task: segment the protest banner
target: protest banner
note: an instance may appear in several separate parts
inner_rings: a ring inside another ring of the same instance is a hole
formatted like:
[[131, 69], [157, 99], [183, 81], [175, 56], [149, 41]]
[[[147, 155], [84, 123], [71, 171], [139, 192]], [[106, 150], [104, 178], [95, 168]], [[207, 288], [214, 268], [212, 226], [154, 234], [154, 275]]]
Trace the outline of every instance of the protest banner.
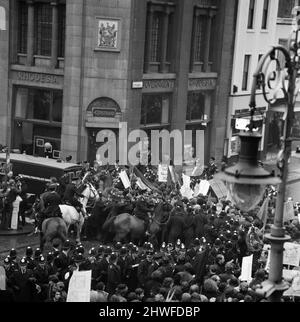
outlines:
[[0, 266], [0, 290], [6, 290], [6, 273], [4, 267]]
[[300, 276], [295, 276], [297, 277], [294, 277], [291, 287], [286, 291], [282, 294], [285, 296], [287, 296], [300, 297]]
[[288, 281], [292, 281], [296, 276], [300, 276], [300, 271], [297, 270], [293, 270], [283, 269], [282, 273], [282, 277], [286, 280]]
[[293, 202], [291, 201], [287, 201], [286, 203], [285, 201], [284, 208], [284, 222], [287, 222], [295, 219], [295, 215]]
[[168, 180], [168, 165], [164, 165], [160, 164], [159, 166], [158, 164], [158, 181], [161, 182], [162, 182], [166, 183]]
[[91, 282], [92, 271], [74, 271], [72, 276], [70, 280], [68, 292], [67, 297], [67, 302], [90, 302], [90, 298]]
[[209, 190], [210, 186], [210, 185], [209, 181], [203, 180], [201, 180], [200, 185], [200, 194], [203, 194], [201, 195], [206, 196]]
[[283, 263], [284, 265], [295, 266], [299, 266], [300, 258], [300, 244], [290, 243], [292, 242], [286, 242], [284, 245]]
[[119, 176], [123, 184], [125, 189], [129, 188], [130, 187], [131, 187], [130, 181], [128, 176], [125, 170], [124, 170], [120, 172]]
[[180, 190], [182, 197], [189, 198], [187, 199], [192, 199], [194, 195], [194, 193], [192, 189], [190, 188], [191, 178], [188, 176], [184, 174], [182, 174], [183, 184]]
[[227, 189], [223, 181], [219, 180], [218, 180], [213, 179], [209, 181], [209, 183], [212, 189], [216, 195], [218, 199], [224, 198], [224, 197], [226, 198], [228, 193]]
[[253, 255], [245, 257], [243, 257], [242, 264], [241, 275], [239, 279], [242, 281], [245, 281], [250, 282], [252, 279], [252, 271], [253, 259]]

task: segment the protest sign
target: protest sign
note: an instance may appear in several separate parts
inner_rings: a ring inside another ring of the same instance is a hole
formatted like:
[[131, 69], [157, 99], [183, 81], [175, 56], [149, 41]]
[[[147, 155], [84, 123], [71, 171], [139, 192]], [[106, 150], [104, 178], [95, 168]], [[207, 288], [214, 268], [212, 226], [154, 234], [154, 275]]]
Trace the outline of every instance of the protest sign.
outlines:
[[284, 208], [284, 222], [287, 222], [292, 220], [295, 219], [295, 215], [293, 203], [292, 201], [287, 201], [286, 203], [285, 201]]
[[0, 290], [6, 290], [6, 273], [4, 267], [0, 266]]
[[165, 182], [165, 184], [168, 180], [168, 165], [164, 165], [160, 164], [158, 167], [158, 181], [161, 182]]
[[205, 180], [201, 180], [200, 185], [200, 194], [203, 194], [201, 195], [206, 196], [208, 192], [210, 187], [210, 183], [209, 182]]
[[120, 172], [119, 176], [123, 184], [125, 189], [129, 188], [131, 186], [130, 181], [127, 174], [125, 170], [121, 171], [123, 172]]
[[67, 302], [90, 302], [90, 298], [91, 282], [92, 271], [74, 271], [72, 276], [70, 280], [68, 292], [67, 297]]
[[283, 264], [286, 265], [295, 266], [299, 266], [300, 258], [300, 245], [298, 244], [287, 242], [284, 245]]
[[282, 274], [283, 278], [288, 281], [292, 281], [296, 276], [300, 276], [300, 271], [296, 270], [291, 270], [283, 269]]
[[285, 296], [291, 296], [300, 297], [300, 276], [295, 276], [297, 277], [294, 277], [291, 287], [286, 291], [282, 294]]
[[253, 255], [250, 256], [244, 257], [243, 256], [242, 264], [242, 268], [241, 275], [239, 279], [242, 281], [245, 281], [250, 282], [252, 279], [252, 271], [253, 259]]
[[182, 196], [189, 199], [192, 199], [194, 194], [193, 190], [190, 187], [191, 179], [190, 177], [185, 175], [186, 174], [182, 174], [183, 184], [180, 190]]
[[226, 197], [227, 197], [228, 192], [226, 187], [224, 183], [220, 180], [213, 179], [209, 181], [209, 183], [217, 197], [219, 199]]

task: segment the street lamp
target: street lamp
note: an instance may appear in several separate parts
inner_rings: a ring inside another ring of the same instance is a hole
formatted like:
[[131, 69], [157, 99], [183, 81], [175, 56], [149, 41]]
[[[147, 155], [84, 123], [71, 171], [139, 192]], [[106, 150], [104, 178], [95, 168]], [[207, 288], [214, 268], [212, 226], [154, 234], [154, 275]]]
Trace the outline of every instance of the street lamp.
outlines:
[[[263, 283], [261, 291], [271, 302], [279, 302], [283, 293], [288, 287], [287, 283], [282, 279], [283, 257], [284, 243], [291, 238], [285, 234], [283, 223], [284, 206], [286, 187], [288, 172], [288, 162], [291, 156], [292, 142], [292, 131], [295, 101], [299, 92], [300, 48], [300, 42], [299, 35], [300, 27], [297, 15], [300, 11], [300, 7], [294, 7], [293, 13], [295, 20], [293, 31], [289, 40], [288, 49], [282, 46], [275, 46], [271, 49], [261, 58], [254, 76], [251, 93], [250, 105], [252, 117], [256, 109], [256, 91], [260, 88], [267, 103], [274, 104], [283, 95], [282, 101], [286, 104], [286, 119], [283, 140], [283, 148], [278, 157], [278, 167], [280, 171], [280, 182], [277, 196], [274, 223], [271, 228], [271, 233], [264, 236], [271, 242], [270, 264], [270, 268], [268, 280]], [[249, 185], [249, 188], [244, 188], [243, 196], [248, 189], [252, 192], [251, 186], [255, 185], [255, 181], [258, 173], [256, 168], [250, 169], [247, 163], [243, 161], [243, 157], [245, 146], [250, 138], [245, 139], [241, 136], [242, 141], [241, 154], [242, 158], [236, 166], [225, 170], [224, 173], [220, 174], [220, 179], [227, 180], [231, 184], [242, 184]], [[230, 179], [236, 167], [241, 172], [249, 172], [248, 181], [239, 176], [234, 179]], [[251, 199], [256, 201], [261, 190], [256, 186], [254, 197], [249, 192], [249, 197], [248, 206]], [[233, 193], [241, 194], [237, 188], [229, 190]], [[257, 147], [253, 145], [253, 157], [256, 151]], [[251, 172], [252, 170], [253, 183], [251, 184]], [[265, 184], [269, 183], [269, 177], [265, 182]], [[233, 202], [237, 199], [233, 197]]]

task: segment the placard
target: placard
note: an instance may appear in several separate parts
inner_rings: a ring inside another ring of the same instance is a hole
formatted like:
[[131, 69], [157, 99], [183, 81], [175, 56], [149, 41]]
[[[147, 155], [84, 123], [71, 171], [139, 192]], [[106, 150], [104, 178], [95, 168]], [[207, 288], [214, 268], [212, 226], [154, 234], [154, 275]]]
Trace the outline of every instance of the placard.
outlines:
[[67, 297], [67, 302], [90, 302], [91, 281], [92, 271], [74, 271], [72, 276], [70, 280], [68, 292]]
[[284, 222], [287, 222], [292, 220], [295, 219], [295, 215], [294, 206], [292, 201], [287, 201], [286, 203], [285, 201], [284, 208]]
[[218, 199], [223, 199], [221, 198], [227, 197], [228, 191], [223, 181], [214, 179], [213, 179], [209, 181], [209, 183], [212, 188], [212, 189], [216, 195]]
[[6, 290], [6, 273], [4, 267], [0, 266], [0, 290]]
[[250, 282], [252, 279], [252, 271], [253, 259], [253, 255], [247, 257], [243, 257], [242, 264], [241, 275], [239, 279], [242, 281], [245, 281]]
[[283, 264], [286, 265], [295, 266], [299, 266], [300, 260], [300, 244], [290, 243], [291, 242], [286, 242], [284, 245]]
[[125, 170], [124, 170], [120, 172], [119, 176], [123, 184], [125, 189], [129, 188], [131, 186], [130, 181], [127, 174]]
[[168, 165], [158, 165], [158, 181], [160, 182], [164, 182], [165, 184], [168, 180]]

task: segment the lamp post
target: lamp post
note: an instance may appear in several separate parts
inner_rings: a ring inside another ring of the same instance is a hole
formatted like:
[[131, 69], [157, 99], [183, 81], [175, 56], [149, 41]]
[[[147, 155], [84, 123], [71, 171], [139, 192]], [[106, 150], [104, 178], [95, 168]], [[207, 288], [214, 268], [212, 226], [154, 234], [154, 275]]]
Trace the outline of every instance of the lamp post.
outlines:
[[[261, 59], [253, 78], [250, 102], [251, 116], [251, 122], [256, 109], [256, 93], [257, 89], [262, 89], [263, 97], [269, 105], [274, 104], [280, 97], [286, 106], [286, 120], [284, 129], [283, 144], [283, 148], [278, 156], [277, 164], [280, 171], [280, 180], [277, 182], [273, 176], [274, 182], [279, 184], [274, 222], [271, 228], [271, 233], [264, 235], [271, 242], [270, 264], [270, 268], [268, 280], [263, 283], [260, 291], [272, 302], [279, 302], [283, 293], [288, 287], [287, 283], [282, 278], [284, 243], [291, 238], [285, 234], [283, 222], [285, 196], [288, 172], [288, 163], [291, 156], [292, 142], [292, 131], [295, 101], [299, 92], [300, 49], [300, 28], [299, 24], [300, 18], [296, 16], [300, 11], [300, 7], [294, 7], [293, 14], [295, 19], [292, 33], [289, 40], [288, 48], [281, 46], [275, 46], [268, 51]], [[253, 180], [259, 184], [259, 179], [260, 175], [257, 169], [257, 159], [253, 157], [257, 155], [258, 145], [250, 147], [249, 141], [252, 134], [252, 127], [250, 132], [242, 137], [241, 153], [239, 163], [235, 166], [228, 169], [218, 175], [220, 179], [227, 181], [227, 185], [233, 187], [230, 191], [237, 206], [241, 208], [239, 194], [243, 193], [239, 190], [238, 185], [244, 185], [244, 190], [249, 192], [249, 201], [258, 201], [253, 195], [259, 195], [260, 188], [256, 187], [253, 194], [250, 188], [254, 184]], [[271, 180], [271, 175], [266, 177], [265, 184], [270, 184]], [[245, 157], [245, 147], [249, 146], [247, 159], [247, 152]], [[248, 167], [252, 163], [255, 167]], [[243, 173], [247, 174], [243, 178]]]

